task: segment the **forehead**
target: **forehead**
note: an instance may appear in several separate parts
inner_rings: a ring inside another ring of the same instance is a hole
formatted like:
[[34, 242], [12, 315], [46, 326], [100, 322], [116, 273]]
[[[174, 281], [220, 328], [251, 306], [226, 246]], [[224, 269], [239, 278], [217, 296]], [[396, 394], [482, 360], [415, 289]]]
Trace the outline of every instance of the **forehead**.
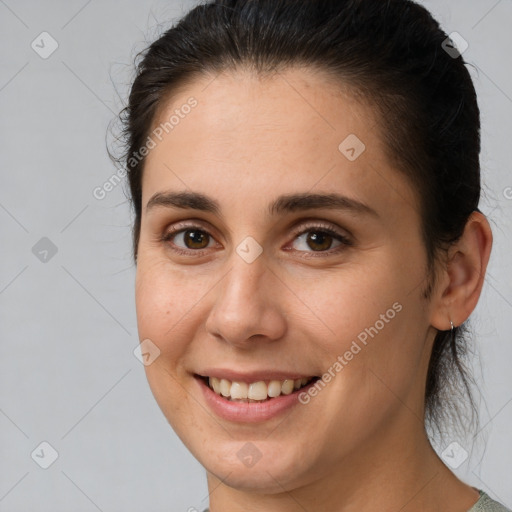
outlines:
[[215, 76], [204, 76], [179, 89], [164, 105], [155, 119], [150, 135], [156, 143], [146, 159], [143, 183], [143, 205], [155, 193], [166, 187], [204, 189], [221, 184], [229, 188], [228, 196], [232, 197], [234, 183], [242, 197], [242, 186], [247, 185], [250, 191], [270, 194], [277, 188], [300, 192], [317, 187], [351, 193], [353, 197], [362, 194], [373, 196], [371, 201], [384, 202], [389, 201], [414, 203], [410, 186], [388, 161], [383, 141], [379, 131], [377, 114], [370, 106], [357, 101], [349, 89], [312, 70], [299, 68], [276, 73], [272, 76], [260, 77], [249, 71], [225, 72]]
[[[179, 89], [162, 107], [152, 127], [162, 126], [174, 116], [172, 134], [174, 139], [186, 139], [192, 143], [210, 143], [209, 154], [225, 153], [226, 148], [237, 143], [233, 150], [238, 154], [245, 150], [247, 154], [256, 150], [256, 144], [265, 144], [265, 150], [283, 149], [283, 142], [288, 146], [295, 144], [294, 154], [304, 156], [320, 151], [325, 151], [328, 146], [337, 148], [340, 138], [354, 130], [366, 137], [365, 131], [376, 124], [376, 119], [372, 110], [359, 103], [343, 84], [334, 84], [325, 74], [319, 74], [308, 68], [293, 68], [261, 77], [250, 70], [227, 71], [215, 76], [204, 76]], [[188, 110], [186, 103], [192, 96], [198, 103], [188, 114], [176, 119], [181, 109]], [[208, 133], [208, 138], [199, 140], [199, 136]], [[325, 141], [319, 148], [318, 141]]]

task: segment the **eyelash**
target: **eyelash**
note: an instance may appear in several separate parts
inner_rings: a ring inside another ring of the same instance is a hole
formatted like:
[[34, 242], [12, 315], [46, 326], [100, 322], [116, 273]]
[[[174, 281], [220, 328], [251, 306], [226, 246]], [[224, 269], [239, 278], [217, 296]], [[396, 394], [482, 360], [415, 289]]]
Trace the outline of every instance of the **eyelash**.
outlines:
[[[301, 257], [308, 258], [325, 257], [340, 252], [348, 247], [353, 246], [353, 242], [348, 238], [329, 226], [317, 223], [311, 225], [303, 226], [293, 232], [294, 240], [305, 233], [312, 232], [320, 233], [330, 235], [341, 243], [338, 247], [324, 251], [296, 251], [298, 252], [308, 254]], [[160, 241], [164, 243], [171, 242], [173, 237], [188, 230], [196, 230], [206, 234], [213, 239], [213, 236], [205, 229], [200, 225], [192, 225], [185, 226], [181, 225], [167, 232], [161, 237]], [[203, 255], [209, 248], [201, 249], [183, 249], [173, 244], [169, 246], [173, 251], [181, 255], [193, 255], [198, 257]]]

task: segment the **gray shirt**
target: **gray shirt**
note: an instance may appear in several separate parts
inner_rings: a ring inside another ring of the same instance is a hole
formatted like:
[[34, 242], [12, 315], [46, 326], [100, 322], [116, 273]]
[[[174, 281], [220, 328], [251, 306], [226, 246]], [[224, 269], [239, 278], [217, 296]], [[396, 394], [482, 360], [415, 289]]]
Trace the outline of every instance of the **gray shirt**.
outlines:
[[[479, 490], [480, 494], [480, 498], [475, 504], [468, 512], [512, 512], [512, 511], [501, 504], [497, 502], [492, 499], [483, 491]], [[209, 512], [208, 508], [202, 512]]]
[[477, 502], [468, 512], [510, 512], [512, 511], [499, 503], [490, 498], [483, 490], [479, 490], [480, 494], [480, 498]]

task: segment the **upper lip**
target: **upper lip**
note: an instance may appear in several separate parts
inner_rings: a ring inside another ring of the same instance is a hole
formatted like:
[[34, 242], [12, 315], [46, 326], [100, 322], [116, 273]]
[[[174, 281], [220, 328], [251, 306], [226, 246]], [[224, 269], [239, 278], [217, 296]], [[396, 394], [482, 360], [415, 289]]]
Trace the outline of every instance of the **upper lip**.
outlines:
[[261, 381], [280, 380], [293, 380], [313, 377], [316, 375], [293, 372], [289, 372], [280, 370], [261, 370], [242, 372], [229, 369], [215, 368], [207, 368], [196, 374], [202, 377], [215, 377], [221, 379], [223, 378], [232, 381], [250, 383]]

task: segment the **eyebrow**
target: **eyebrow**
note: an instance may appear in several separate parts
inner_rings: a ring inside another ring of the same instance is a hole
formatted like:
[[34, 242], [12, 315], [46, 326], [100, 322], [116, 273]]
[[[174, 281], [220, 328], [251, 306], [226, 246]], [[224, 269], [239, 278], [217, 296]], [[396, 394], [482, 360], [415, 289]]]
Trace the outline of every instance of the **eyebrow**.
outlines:
[[[359, 214], [369, 215], [378, 218], [378, 213], [367, 205], [355, 199], [334, 193], [328, 194], [312, 194], [307, 192], [290, 194], [280, 196], [269, 205], [268, 211], [270, 215], [276, 215], [283, 212], [292, 212], [313, 209], [327, 209], [344, 210]], [[214, 199], [198, 192], [158, 192], [151, 197], [146, 206], [146, 212], [156, 207], [191, 209], [212, 213], [220, 216], [221, 212], [220, 204]]]

